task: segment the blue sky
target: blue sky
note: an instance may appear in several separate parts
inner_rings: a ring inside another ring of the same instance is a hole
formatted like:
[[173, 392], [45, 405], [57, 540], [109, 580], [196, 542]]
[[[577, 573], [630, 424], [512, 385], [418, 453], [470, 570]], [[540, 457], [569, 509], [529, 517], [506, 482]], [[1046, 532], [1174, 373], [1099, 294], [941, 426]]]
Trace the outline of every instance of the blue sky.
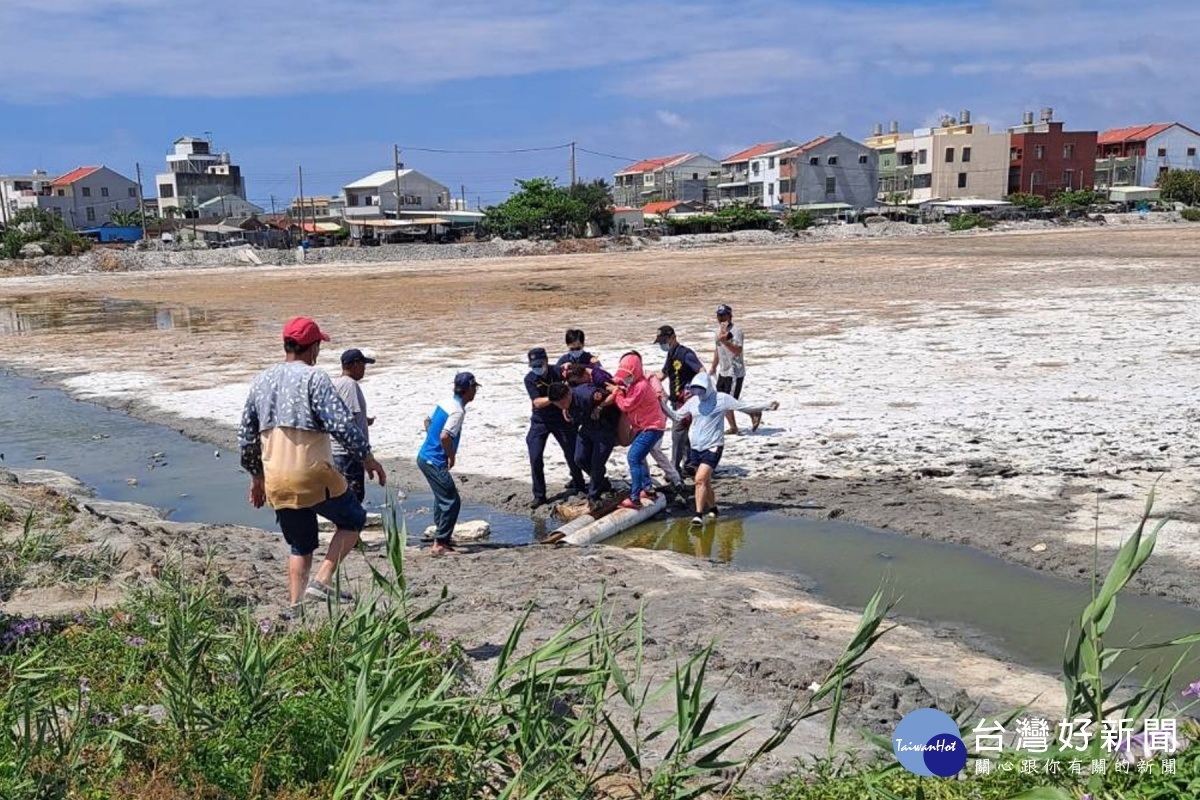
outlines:
[[[1003, 127], [1019, 121], [1022, 110], [1051, 106], [1068, 127], [1101, 128], [1170, 119], [1200, 125], [1200, 97], [1188, 59], [1200, 20], [1200, 2], [1171, 0], [1137, 3], [1085, 0], [828, 0], [822, 3], [781, 0], [571, 0], [459, 0], [450, 4], [396, 0], [209, 0], [188, 5], [171, 0], [0, 0], [0, 174], [39, 168], [61, 173], [79, 165], [102, 163], [132, 176], [137, 161], [147, 176], [165, 168], [164, 157], [176, 136], [209, 133], [246, 171], [249, 197], [265, 207], [296, 195], [296, 166], [304, 166], [306, 193], [327, 193], [374, 170], [389, 168], [393, 142], [406, 148], [404, 162], [485, 203], [503, 199], [517, 176], [569, 176], [566, 150], [507, 155], [450, 155], [414, 149], [503, 150], [578, 142], [580, 147], [631, 159], [694, 150], [720, 157], [755, 142], [842, 132], [860, 139], [876, 121], [898, 120], [903, 130], [930, 124], [943, 114], [970, 108], [976, 121]], [[609, 176], [621, 161], [580, 153], [578, 165], [582, 177]]]

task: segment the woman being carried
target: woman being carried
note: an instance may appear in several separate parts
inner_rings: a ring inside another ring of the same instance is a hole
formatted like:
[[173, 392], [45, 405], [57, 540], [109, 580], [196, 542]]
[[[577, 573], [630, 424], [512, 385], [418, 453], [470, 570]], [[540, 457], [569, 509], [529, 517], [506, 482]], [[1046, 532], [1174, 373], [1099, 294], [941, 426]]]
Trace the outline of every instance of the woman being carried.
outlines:
[[630, 352], [622, 356], [615, 374], [615, 383], [611, 385], [613, 401], [626, 416], [633, 433], [627, 454], [631, 485], [629, 498], [622, 502], [622, 507], [635, 509], [641, 507], [641, 501], [652, 502], [657, 501], [646, 460], [652, 448], [662, 440], [666, 418], [656, 390], [645, 376], [640, 355], [636, 352]]

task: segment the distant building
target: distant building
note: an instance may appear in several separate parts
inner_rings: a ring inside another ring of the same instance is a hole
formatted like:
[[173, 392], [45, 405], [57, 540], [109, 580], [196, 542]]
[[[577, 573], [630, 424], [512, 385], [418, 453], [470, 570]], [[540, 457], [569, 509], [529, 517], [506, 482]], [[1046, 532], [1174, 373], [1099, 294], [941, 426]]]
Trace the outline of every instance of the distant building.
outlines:
[[1001, 200], [1008, 194], [1009, 136], [1007, 132], [993, 133], [988, 125], [971, 122], [969, 111], [963, 111], [958, 120], [951, 116], [944, 117], [939, 127], [914, 130], [911, 137], [896, 142], [896, 178], [901, 181], [911, 175], [910, 187], [905, 193], [904, 201], [914, 204], [937, 200], [960, 199], [980, 199]]
[[46, 183], [40, 180], [41, 189], [24, 191], [18, 198], [18, 208], [38, 208], [57, 215], [73, 230], [92, 228], [107, 221], [114, 210], [138, 210], [137, 183], [105, 166], [89, 166], [77, 168]]
[[897, 144], [904, 139], [913, 137], [911, 132], [900, 132], [898, 121], [892, 121], [886, 134], [881, 123], [875, 125], [872, 134], [864, 140], [863, 144], [877, 153], [877, 198], [882, 201], [897, 199], [911, 188], [911, 169], [902, 174], [898, 169]]
[[396, 218], [408, 212], [417, 212], [450, 210], [450, 192], [448, 187], [413, 169], [388, 169], [373, 173], [344, 187], [345, 201], [345, 215], [347, 219], [372, 219]]
[[294, 217], [299, 218], [303, 209], [303, 216], [307, 219], [331, 219], [340, 218], [345, 215], [346, 199], [341, 194], [331, 196], [308, 196], [303, 198], [303, 206], [301, 206], [301, 199], [297, 197], [292, 200], [288, 213]]
[[179, 216], [192, 217], [198, 214], [197, 208], [215, 198], [226, 196], [246, 198], [245, 183], [240, 168], [232, 163], [229, 153], [212, 153], [211, 140], [192, 137], [181, 137], [174, 142], [174, 151], [166, 157], [168, 172], [156, 175], [157, 192], [161, 212], [165, 215], [173, 213]]
[[1025, 112], [1023, 124], [1009, 128], [1010, 148], [1007, 190], [1009, 194], [1020, 192], [1034, 194], [1049, 199], [1061, 191], [1071, 191], [1093, 187], [1095, 182], [1095, 155], [1098, 135], [1096, 131], [1063, 131], [1063, 122], [1053, 121], [1053, 109], [1042, 109], [1039, 122], [1035, 125], [1033, 112]]
[[615, 173], [614, 178], [613, 198], [616, 205], [640, 207], [649, 202], [664, 200], [678, 200], [704, 203], [717, 199], [710, 196], [710, 184], [716, 182], [721, 173], [721, 164], [711, 157], [700, 153], [683, 153], [664, 157], [645, 159]]
[[796, 146], [796, 142], [786, 141], [759, 143], [731, 155], [721, 160], [721, 172], [718, 184], [717, 203], [721, 205], [740, 202], [747, 203], [760, 203], [764, 205], [774, 205], [773, 192], [771, 202], [767, 202], [767, 183], [764, 171], [769, 161], [771, 169], [775, 168], [775, 155], [762, 158], [758, 157]]
[[52, 177], [47, 172], [37, 170], [27, 175], [0, 175], [0, 224], [6, 223], [15, 212], [25, 207], [36, 206], [36, 201], [28, 201], [23, 198], [35, 197], [48, 190]]
[[242, 218], [261, 215], [265, 213], [264, 209], [236, 195], [221, 195], [198, 205], [196, 209], [200, 219], [217, 219]]
[[778, 199], [763, 205], [792, 207], [840, 205], [862, 208], [874, 205], [876, 198], [878, 153], [866, 146], [839, 133], [832, 136], [822, 136], [798, 146], [763, 154], [760, 158], [774, 166], [763, 165], [762, 171], [766, 179], [763, 190], [768, 193], [768, 201], [773, 197]]
[[1178, 122], [1147, 124], [1104, 131], [1098, 136], [1095, 169], [1095, 184], [1097, 188], [1129, 186], [1154, 187], [1159, 175], [1168, 170], [1200, 170], [1200, 159], [1197, 154], [1200, 143], [1200, 133]]
[[620, 234], [642, 228], [644, 224], [644, 209], [626, 206], [617, 206], [612, 209], [613, 215], [613, 229], [615, 233]]

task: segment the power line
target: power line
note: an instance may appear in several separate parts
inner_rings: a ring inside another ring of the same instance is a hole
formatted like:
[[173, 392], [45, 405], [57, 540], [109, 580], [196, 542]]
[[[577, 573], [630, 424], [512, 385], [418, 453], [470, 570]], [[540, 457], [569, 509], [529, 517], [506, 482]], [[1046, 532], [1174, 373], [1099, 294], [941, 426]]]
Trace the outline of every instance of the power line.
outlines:
[[578, 146], [578, 151], [583, 153], [632, 163], [643, 159], [631, 158], [604, 153], [586, 149]]
[[570, 142], [560, 145], [500, 150], [465, 150], [424, 148], [401, 145], [401, 150], [431, 153], [463, 155], [493, 155], [551, 151], [566, 149], [572, 147]]

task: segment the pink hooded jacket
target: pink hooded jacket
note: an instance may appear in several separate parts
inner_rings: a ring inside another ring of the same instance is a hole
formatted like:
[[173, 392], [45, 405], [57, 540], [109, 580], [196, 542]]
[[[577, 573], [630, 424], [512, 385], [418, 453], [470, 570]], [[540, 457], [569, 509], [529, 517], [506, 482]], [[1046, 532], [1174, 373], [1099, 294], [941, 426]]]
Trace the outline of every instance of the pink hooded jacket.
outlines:
[[[662, 408], [656, 391], [651, 382], [644, 375], [641, 358], [635, 354], [626, 354], [620, 361], [614, 377], [619, 388], [615, 395], [615, 402], [619, 409], [626, 414], [630, 427], [635, 433], [647, 430], [664, 430], [666, 426], [666, 416]], [[627, 388], [623, 382], [632, 375], [633, 381]]]

